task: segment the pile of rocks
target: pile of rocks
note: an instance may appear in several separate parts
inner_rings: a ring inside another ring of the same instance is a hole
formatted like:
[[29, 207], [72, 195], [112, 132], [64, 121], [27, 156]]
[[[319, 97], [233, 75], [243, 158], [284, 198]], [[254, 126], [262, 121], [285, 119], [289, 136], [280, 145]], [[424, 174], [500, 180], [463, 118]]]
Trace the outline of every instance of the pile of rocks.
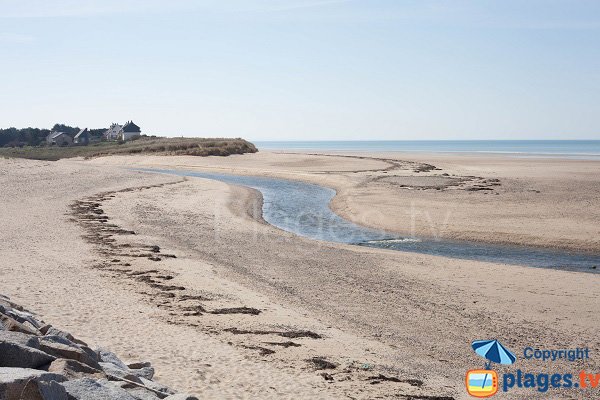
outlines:
[[102, 348], [93, 350], [85, 343], [75, 338], [70, 334], [45, 323], [33, 314], [14, 303], [6, 296], [0, 295], [0, 400], [155, 400], [159, 399], [178, 400], [198, 400], [195, 396], [177, 393], [165, 386], [153, 381], [154, 370], [149, 362], [124, 363], [114, 353]]

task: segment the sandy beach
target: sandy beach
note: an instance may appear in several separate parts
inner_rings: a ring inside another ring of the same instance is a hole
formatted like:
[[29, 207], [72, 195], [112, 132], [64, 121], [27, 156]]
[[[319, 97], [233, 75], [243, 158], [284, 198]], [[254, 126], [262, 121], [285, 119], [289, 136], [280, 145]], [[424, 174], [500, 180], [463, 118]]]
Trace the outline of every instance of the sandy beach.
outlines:
[[[359, 224], [402, 234], [523, 245], [600, 253], [599, 161], [405, 153], [295, 154], [264, 152], [228, 157], [117, 156], [52, 162], [0, 159], [1, 212], [0, 290], [85, 340], [108, 346], [125, 358], [151, 360], [162, 383], [208, 398], [353, 398], [465, 398], [464, 372], [484, 365], [469, 347], [474, 339], [498, 338], [520, 356], [524, 347], [553, 348], [588, 347], [594, 356], [600, 349], [597, 337], [600, 275], [472, 261], [315, 241], [273, 228], [261, 219], [262, 196], [255, 191], [210, 180], [135, 171], [129, 168], [167, 168], [278, 177], [320, 184], [338, 191], [330, 207], [340, 215]], [[600, 359], [547, 364], [520, 358], [519, 368], [561, 372], [600, 371]], [[557, 391], [555, 398], [573, 398], [571, 393]], [[541, 393], [527, 392], [528, 398], [543, 398]]]
[[522, 244], [600, 252], [600, 209], [595, 206], [600, 190], [600, 182], [597, 178], [600, 162], [587, 160], [539, 158], [519, 158], [497, 155], [461, 155], [422, 153], [353, 153], [313, 155], [293, 154], [286, 152], [261, 152], [253, 155], [198, 159], [186, 157], [105, 158], [97, 159], [95, 163], [166, 168], [200, 169], [230, 173], [283, 177], [319, 184], [336, 189], [337, 194], [331, 206], [339, 214], [362, 225], [385, 229], [403, 234], [502, 243]]

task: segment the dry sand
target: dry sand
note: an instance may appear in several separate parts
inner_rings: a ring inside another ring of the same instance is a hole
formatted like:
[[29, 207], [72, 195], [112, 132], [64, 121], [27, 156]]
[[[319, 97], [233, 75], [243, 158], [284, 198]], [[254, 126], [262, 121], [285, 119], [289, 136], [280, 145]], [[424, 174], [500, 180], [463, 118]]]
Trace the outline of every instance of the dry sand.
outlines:
[[[433, 219], [438, 234], [454, 237], [598, 250], [598, 162], [407, 155], [370, 155], [381, 159], [262, 153], [224, 158], [162, 157], [110, 157], [90, 161], [68, 160], [52, 163], [0, 159], [1, 246], [0, 290], [89, 342], [111, 347], [125, 358], [152, 360], [159, 381], [212, 398], [401, 398], [407, 395], [464, 397], [464, 371], [484, 365], [468, 346], [473, 339], [498, 338], [518, 355], [526, 345], [548, 348], [589, 347], [593, 358], [584, 365], [590, 371], [599, 371], [597, 339], [600, 275], [510, 266], [317, 242], [286, 233], [260, 222], [260, 199], [255, 192], [203, 179], [188, 179], [123, 170], [121, 166], [157, 166], [279, 176], [326, 184], [339, 190], [332, 206], [346, 216], [362, 223], [407, 233], [404, 212], [408, 206], [431, 218], [414, 218], [414, 233], [428, 233]], [[103, 223], [82, 220], [82, 214], [71, 215], [70, 204], [77, 200], [97, 201], [111, 224], [137, 234], [89, 238]], [[583, 363], [542, 363], [519, 359], [519, 367], [525, 370], [579, 372]], [[310, 360], [317, 356], [335, 364], [337, 368], [321, 370]], [[135, 255], [146, 254], [148, 246], [159, 245], [158, 261]], [[399, 378], [400, 382], [374, 380], [379, 374]], [[574, 397], [568, 392], [556, 392], [553, 397]], [[526, 391], [513, 393], [533, 398], [537, 395]], [[260, 314], [222, 314], [257, 310]], [[431, 170], [423, 161], [442, 170]]]
[[122, 164], [171, 168], [201, 169], [244, 174], [277, 176], [306, 181], [335, 188], [338, 193], [332, 204], [333, 209], [345, 217], [361, 224], [404, 234], [501, 243], [511, 243], [600, 252], [600, 161], [560, 159], [514, 158], [495, 155], [486, 156], [401, 153], [352, 153], [320, 155], [261, 152], [256, 154], [223, 158], [157, 157], [122, 158], [113, 157], [95, 160], [97, 163], [117, 165]]

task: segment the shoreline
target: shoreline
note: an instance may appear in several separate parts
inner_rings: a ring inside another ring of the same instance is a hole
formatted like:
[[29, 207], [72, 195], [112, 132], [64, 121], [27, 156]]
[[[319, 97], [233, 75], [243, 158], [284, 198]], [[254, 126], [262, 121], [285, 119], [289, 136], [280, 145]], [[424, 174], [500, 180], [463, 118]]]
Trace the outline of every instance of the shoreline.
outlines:
[[[427, 254], [463, 260], [473, 260], [487, 262], [588, 273], [597, 273], [597, 267], [600, 263], [599, 253], [593, 251], [574, 254], [559, 249], [510, 244], [491, 244], [480, 242], [421, 237], [401, 238], [392, 236], [389, 231], [385, 238], [380, 237], [384, 232], [371, 230], [363, 226], [347, 226], [328, 222], [334, 215], [351, 224], [351, 222], [335, 213], [330, 206], [333, 197], [326, 202], [314, 202], [312, 198], [306, 198], [301, 194], [305, 190], [312, 191], [311, 184], [303, 185], [304, 181], [265, 177], [257, 179], [252, 175], [245, 179], [244, 175], [222, 174], [214, 172], [189, 171], [181, 169], [143, 169], [144, 172], [171, 175], [191, 179], [196, 178], [213, 180], [253, 191], [256, 198], [254, 202], [257, 208], [254, 213], [256, 221], [269, 224], [274, 228], [313, 240], [323, 241], [327, 243], [344, 243], [373, 248], [420, 254]], [[313, 211], [322, 218], [317, 233], [313, 229], [314, 224], [309, 224], [306, 228], [287, 224], [295, 212], [307, 216]], [[423, 242], [423, 245], [394, 247], [393, 243], [399, 240]], [[268, 193], [268, 209], [264, 210], [262, 194], [265, 189]], [[348, 240], [349, 235], [363, 236], [362, 241]], [[323, 232], [335, 232], [329, 239], [322, 236]], [[264, 221], [264, 211], [270, 216], [268, 221]], [[283, 190], [280, 196], [273, 193], [274, 190]], [[496, 254], [499, 252], [504, 255], [485, 256], [487, 253]], [[323, 186], [317, 186], [325, 190], [331, 190]], [[303, 200], [299, 202], [296, 196], [300, 196]], [[273, 209], [277, 210], [276, 214], [271, 213]], [[328, 216], [326, 209], [331, 212]], [[287, 187], [291, 184], [293, 189]]]
[[[266, 175], [270, 172], [330, 182], [337, 180], [352, 188], [356, 159], [297, 156], [262, 155], [219, 159], [122, 157], [87, 161], [71, 160], [48, 163], [19, 160], [0, 160], [4, 230], [0, 232], [3, 282], [0, 290], [87, 341], [108, 347], [127, 358], [148, 360], [155, 366], [157, 379], [177, 389], [197, 393], [203, 398], [258, 396], [262, 398], [354, 398], [429, 396], [462, 398], [465, 372], [481, 362], [468, 346], [471, 340], [496, 337], [514, 351], [532, 345], [553, 348], [587, 345], [594, 354], [600, 352], [597, 336], [598, 275], [479, 262], [320, 242], [293, 235], [257, 221], [262, 203], [256, 191], [198, 178], [160, 187], [181, 177], [136, 172], [122, 168], [150, 164], [227, 168]], [[89, 213], [109, 222], [91, 222], [94, 226], [131, 231], [136, 235], [102, 233], [98, 244], [82, 240], [94, 236], [65, 214], [73, 201], [96, 196], [115, 191]], [[360, 169], [370, 171], [388, 167], [384, 162], [367, 159], [360, 161]], [[551, 371], [583, 366], [559, 362], [549, 367]], [[519, 360], [519, 368], [540, 368], [534, 361]], [[585, 368], [598, 369], [598, 361], [592, 359]], [[28, 251], [30, 242], [36, 243], [36, 252]], [[158, 253], [149, 254], [150, 246], [157, 246]], [[61, 237], [61, 245], [47, 238]], [[108, 329], [118, 323], [120, 330]], [[544, 397], [533, 393], [532, 399]]]
[[365, 154], [383, 153], [400, 158], [404, 158], [407, 156], [420, 156], [420, 158], [426, 158], [431, 155], [435, 155], [452, 157], [453, 156], [458, 157], [462, 156], [469, 157], [476, 157], [489, 156], [502, 158], [502, 157], [518, 159], [536, 159], [549, 161], [556, 160], [591, 161], [600, 161], [600, 154], [594, 153], [585, 154], [573, 153], [542, 153], [485, 151], [438, 151], [434, 152], [427, 150], [414, 150], [412, 151], [398, 150], [374, 151], [370, 150], [349, 150], [337, 149], [325, 150], [316, 148], [282, 149], [269, 148], [264, 150], [270, 152], [282, 154], [304, 154], [343, 155], [351, 153], [358, 155]]
[[[247, 274], [240, 271], [237, 279], [227, 280], [209, 290], [198, 288], [207, 284], [206, 278], [200, 281], [189, 276], [189, 266], [184, 270], [168, 266], [178, 262], [182, 252], [189, 252], [188, 243], [156, 237], [161, 244], [149, 259], [155, 262], [139, 269], [139, 262], [121, 262], [129, 255], [121, 253], [124, 246], [128, 252], [135, 251], [135, 245], [125, 236], [118, 236], [115, 243], [111, 239], [101, 245], [105, 260], [97, 268], [110, 273], [117, 281], [126, 282], [133, 280], [153, 289], [140, 292], [148, 298], [148, 302], [169, 311], [168, 323], [178, 326], [194, 327], [211, 336], [220, 336], [217, 329], [227, 333], [229, 345], [259, 353], [257, 360], [268, 361], [267, 356], [281, 353], [285, 364], [292, 364], [296, 375], [316, 370], [310, 363], [316, 363], [317, 376], [326, 374], [325, 382], [329, 381], [329, 374], [320, 371], [330, 369], [318, 365], [330, 363], [337, 366], [340, 362], [322, 354], [334, 349], [339, 357], [338, 341], [344, 337], [344, 358], [363, 353], [357, 347], [366, 346], [376, 348], [382, 345], [339, 331], [336, 327], [328, 326], [310, 316], [301, 316], [292, 308], [286, 307], [284, 312], [289, 316], [273, 315], [271, 309], [281, 307], [268, 299], [258, 300], [269, 305], [256, 308], [247, 306], [244, 301], [255, 301], [262, 296], [246, 285], [233, 291], [225, 287], [237, 283], [245, 283], [238, 277]], [[112, 193], [103, 193], [85, 200], [92, 208], [85, 208], [80, 221], [90, 226], [92, 235], [100, 225], [95, 221], [89, 221], [87, 215], [97, 215], [93, 209], [99, 209], [111, 215], [117, 215], [115, 228], [119, 231], [123, 229], [120, 224], [130, 225], [117, 218], [122, 215], [122, 207], [114, 205], [122, 196], [136, 197], [135, 192], [169, 192], [191, 184], [186, 180], [128, 189]], [[260, 200], [256, 191], [244, 188], [227, 189], [236, 194], [223, 206], [252, 223], [260, 222], [260, 215], [256, 214], [256, 202]], [[361, 371], [350, 364], [344, 371], [332, 371], [339, 379], [341, 373], [351, 387], [342, 390], [357, 390], [355, 380], [368, 380], [386, 371], [375, 367]], [[406, 385], [394, 388], [376, 389], [379, 394], [400, 389], [418, 395], [423, 382], [409, 376], [405, 378], [393, 378]], [[286, 355], [281, 349], [294, 348], [304, 356]], [[250, 320], [266, 314], [268, 319], [257, 326]], [[136, 235], [147, 235], [143, 226], [136, 226]], [[165, 244], [176, 255], [164, 254], [161, 246]], [[207, 330], [200, 325], [207, 323], [208, 316], [214, 314]], [[188, 263], [197, 257], [183, 256], [183, 262]], [[276, 229], [265, 223], [264, 228], [271, 231]], [[211, 277], [210, 281], [222, 279], [215, 275]], [[431, 394], [430, 399], [445, 398]], [[242, 302], [236, 301], [236, 297], [246, 298]], [[310, 357], [315, 350], [319, 355]], [[248, 354], [248, 358], [255, 358], [254, 354]]]
[[[320, 252], [325, 251], [329, 252], [326, 248], [330, 248], [341, 249], [336, 251], [349, 251], [353, 254], [352, 258], [356, 258], [358, 254], [363, 253], [365, 257], [371, 257], [375, 255], [382, 254], [377, 250], [373, 250], [367, 249], [359, 252], [354, 249], [348, 249], [349, 246], [343, 245], [331, 245], [327, 244], [321, 245], [317, 245], [317, 248], [322, 248], [322, 250], [315, 250], [315, 242], [311, 240], [302, 240], [289, 234], [286, 234], [280, 231], [276, 230], [275, 236], [279, 237], [283, 235], [288, 236], [290, 241], [290, 246], [293, 242], [294, 249], [298, 244], [298, 242], [305, 242], [312, 250]], [[266, 287], [264, 281], [263, 283], [262, 278], [255, 277], [253, 272], [246, 271], [244, 267], [244, 269], [234, 273], [234, 274], [228, 276], [234, 277], [233, 279], [259, 291], [263, 291], [267, 290], [267, 293], [271, 293], [271, 297], [272, 296], [278, 297], [282, 295], [281, 289], [277, 287], [272, 287], [268, 283]], [[481, 272], [482, 275], [488, 274], [492, 271], [496, 271], [493, 273], [499, 273], [503, 276], [505, 269], [510, 267], [497, 266], [484, 263], [478, 263], [469, 263], [469, 265], [477, 265], [483, 267], [483, 270]], [[559, 279], [561, 281], [570, 276], [578, 281], [585, 281], [586, 279], [582, 277], [573, 277], [571, 273], [560, 271], [550, 271], [545, 273], [548, 279], [552, 276]], [[405, 360], [402, 370], [412, 370], [414, 375], [412, 379], [418, 378], [423, 379], [422, 377], [429, 376], [429, 374], [425, 375], [420, 375], [424, 372], [416, 372], [421, 370], [412, 363], [403, 358]], [[355, 325], [353, 329], [351, 327], [353, 324], [348, 325], [348, 321], [332, 320], [329, 316], [328, 321], [337, 321], [337, 323], [332, 324], [335, 326], [341, 323], [344, 329], [350, 329], [350, 331], [356, 334], [365, 335], [365, 331], [361, 329], [357, 331]], [[286, 301], [294, 306], [294, 308], [300, 307], [301, 308], [309, 307], [309, 309], [313, 309], [310, 302], [308, 304], [303, 302], [298, 303], [290, 298], [289, 296], [285, 296], [282, 298], [287, 300]], [[537, 275], [537, 271], [525, 271], [526, 267], [517, 267], [514, 271], [515, 273], [520, 275], [524, 274], [531, 277]], [[198, 181], [198, 183], [189, 183], [192, 185], [199, 187], [205, 187], [209, 181], [194, 178], [193, 181]], [[219, 254], [223, 254], [219, 251], [216, 252], [217, 258], [214, 259], [210, 258], [210, 262], [216, 264], [220, 264], [224, 261]], [[446, 260], [442, 257], [414, 257], [433, 261], [437, 263]], [[409, 350], [406, 346], [406, 344], [400, 345], [396, 341], [395, 348], [397, 345], [402, 352], [408, 352]], [[389, 256], [383, 256], [387, 259], [397, 258], [397, 254], [389, 254]], [[325, 358], [333, 362], [339, 362], [339, 358], [335, 359], [330, 356]], [[461, 263], [449, 260], [445, 263], [448, 264], [460, 265]], [[322, 311], [318, 311], [319, 319], [325, 318]], [[156, 225], [162, 227], [159, 229], [151, 229], [156, 232], [160, 230], [164, 229], [164, 225], [160, 224], [161, 225]], [[210, 186], [228, 186], [226, 185], [217, 183], [215, 184], [211, 183]], [[247, 258], [243, 264], [249, 263], [252, 264], [251, 258]], [[275, 230], [269, 226], [265, 226], [264, 228], [269, 231]], [[433, 393], [430, 390], [428, 395], [440, 394], [434, 390]], [[342, 353], [338, 353], [337, 356], [338, 357], [342, 354], [347, 354], [348, 350], [347, 349]], [[398, 350], [392, 350], [392, 348], [388, 348], [385, 352], [389, 352], [390, 351], [394, 352]], [[230, 188], [226, 190], [232, 190], [234, 194], [239, 190]], [[183, 239], [183, 237], [188, 235], [182, 233], [178, 236]], [[425, 381], [427, 382], [426, 386], [430, 386], [432, 383], [428, 380]], [[391, 345], [388, 339], [382, 341], [385, 343]], [[413, 257], [409, 255], [404, 255], [408, 259], [412, 259]], [[208, 255], [204, 251], [202, 258], [204, 258]], [[266, 259], [264, 260], [271, 259], [267, 256], [263, 257], [259, 256], [260, 257]], [[291, 249], [288, 244], [285, 248], [286, 248], [290, 251]], [[304, 252], [302, 254], [304, 258], [308, 254]], [[379, 303], [383, 299], [379, 298], [376, 301]], [[551, 331], [546, 326], [547, 334]], [[512, 328], [514, 333], [519, 329]], [[536, 335], [540, 335], [540, 332], [536, 330]], [[436, 308], [440, 306], [443, 303], [437, 303], [438, 305]], [[427, 279], [432, 279], [432, 276], [428, 274], [429, 278]], [[210, 249], [215, 249], [211, 244]], [[326, 292], [330, 292], [331, 289], [327, 289]], [[205, 240], [201, 240], [201, 242], [205, 243]], [[399, 270], [396, 270], [395, 274], [399, 272]], [[246, 246], [242, 245], [243, 248], [247, 248]], [[243, 206], [241, 213], [245, 208]], [[291, 255], [289, 253], [286, 259]], [[236, 198], [237, 194], [232, 197]], [[180, 229], [183, 226], [179, 225]], [[407, 368], [408, 365], [412, 365], [411, 366]], [[431, 368], [431, 364], [430, 366], [426, 368]], [[339, 261], [334, 262], [337, 264]], [[429, 297], [430, 293], [426, 296]], [[229, 262], [225, 262], [226, 265]], [[444, 276], [448, 276], [445, 273]], [[448, 303], [445, 300], [444, 303]], [[254, 344], [249, 346], [255, 346]], [[437, 281], [440, 277], [435, 280]], [[382, 354], [379, 355], [381, 358]], [[403, 275], [406, 271], [402, 273]], [[435, 386], [439, 388], [436, 384]], [[226, 235], [223, 239], [225, 239]], [[256, 257], [256, 255], [252, 257]], [[230, 260], [234, 260], [234, 258]]]
[[[408, 154], [426, 155], [431, 154], [461, 156], [481, 156], [522, 157], [561, 159], [587, 159], [595, 161], [600, 160], [600, 140], [594, 139], [581, 139], [577, 140], [376, 140], [372, 141], [368, 140], [345, 141], [335, 140], [313, 141], [293, 141], [289, 142], [273, 141], [256, 141], [260, 151], [279, 152], [330, 153], [338, 154], [343, 153], [393, 153], [397, 155]], [[566, 144], [578, 145], [576, 149], [564, 150]], [[527, 148], [527, 145], [537, 145], [541, 150]], [[553, 149], [552, 145], [560, 145], [561, 150]], [[595, 146], [593, 150], [589, 152], [589, 146]], [[583, 145], [588, 145], [584, 150]]]
[[[346, 154], [260, 153], [252, 158], [267, 160], [240, 164], [219, 159], [217, 164], [183, 157], [162, 161], [159, 157], [131, 158], [126, 162], [134, 165], [161, 168], [200, 170], [246, 175], [267, 176], [294, 180], [316, 184], [334, 189], [337, 193], [329, 207], [338, 215], [359, 225], [408, 236], [468, 241], [501, 245], [525, 245], [542, 249], [571, 250], [591, 254], [600, 254], [600, 240], [593, 221], [600, 223], [600, 212], [589, 207], [596, 196], [600, 195], [600, 184], [592, 177], [600, 171], [600, 161], [564, 160], [530, 160], [501, 158], [468, 157], [467, 161], [475, 166], [470, 167], [460, 158], [431, 154], [425, 158], [418, 155], [404, 153], [401, 158], [389, 153]], [[399, 187], [394, 183], [386, 183], [393, 175], [405, 179], [433, 179], [449, 173], [450, 178], [465, 179], [458, 187], [447, 187], [436, 193], [436, 187], [414, 188]], [[302, 169], [294, 167], [302, 162], [317, 162], [318, 166], [327, 164], [325, 160], [334, 167], [342, 165], [342, 169], [313, 173], [314, 168]], [[570, 183], [572, 171], [578, 169], [589, 170], [581, 184]], [[560, 181], [552, 182], [548, 180], [548, 165], [561, 175]], [[275, 170], [272, 165], [284, 165], [285, 156], [295, 158], [292, 166]], [[571, 194], [579, 192], [587, 196], [578, 203], [572, 202]], [[562, 192], [550, 193], [553, 197], [547, 198], [546, 190], [553, 192], [561, 185], [567, 186]], [[423, 166], [430, 168], [431, 164], [440, 171], [416, 172]], [[540, 174], [529, 167], [532, 163], [542, 170]], [[496, 171], [499, 167], [511, 175], [503, 176]], [[118, 160], [99, 160], [95, 162], [111, 164]], [[467, 192], [472, 188], [482, 191], [477, 193]], [[499, 181], [498, 188], [493, 187], [494, 179]], [[586, 191], [582, 185], [591, 185], [590, 191]], [[519, 218], [512, 218], [510, 214], [519, 214]], [[494, 193], [498, 198], [489, 200]], [[471, 218], [474, 211], [478, 217]], [[345, 169], [349, 163], [352, 169]], [[477, 169], [483, 164], [484, 170]]]

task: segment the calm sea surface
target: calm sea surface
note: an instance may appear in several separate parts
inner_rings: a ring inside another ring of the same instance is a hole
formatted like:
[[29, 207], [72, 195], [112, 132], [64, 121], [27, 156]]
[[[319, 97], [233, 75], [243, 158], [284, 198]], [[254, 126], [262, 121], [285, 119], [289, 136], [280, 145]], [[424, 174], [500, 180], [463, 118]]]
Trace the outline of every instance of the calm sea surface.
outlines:
[[281, 150], [352, 151], [376, 152], [386, 151], [409, 152], [463, 153], [492, 153], [512, 155], [518, 157], [559, 157], [587, 159], [600, 159], [600, 140], [452, 140], [428, 141], [412, 140], [410, 141], [258, 141], [254, 142], [260, 150]]

